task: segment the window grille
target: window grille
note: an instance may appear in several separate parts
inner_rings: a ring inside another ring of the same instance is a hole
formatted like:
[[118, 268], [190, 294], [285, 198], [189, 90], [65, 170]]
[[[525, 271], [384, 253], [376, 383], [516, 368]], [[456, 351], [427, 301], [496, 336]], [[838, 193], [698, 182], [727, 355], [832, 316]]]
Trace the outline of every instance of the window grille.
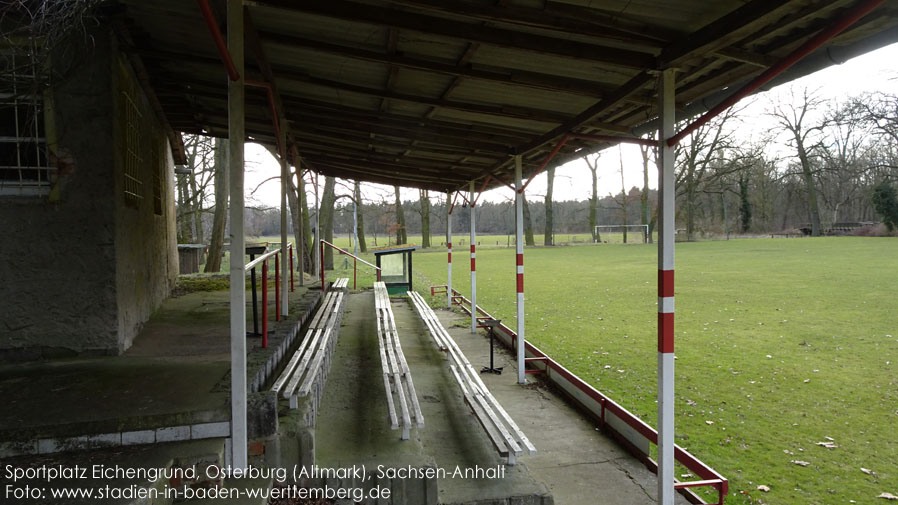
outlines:
[[142, 187], [143, 183], [140, 177], [140, 168], [142, 161], [140, 154], [140, 124], [141, 116], [137, 100], [137, 90], [134, 82], [123, 63], [120, 63], [119, 71], [120, 103], [119, 111], [121, 122], [123, 143], [124, 189], [125, 202], [133, 206], [138, 206], [143, 197]]
[[16, 195], [23, 196], [47, 194], [56, 178], [56, 168], [50, 164], [46, 136], [43, 93], [45, 77], [34, 57], [34, 52], [26, 46], [0, 48], [0, 195]]

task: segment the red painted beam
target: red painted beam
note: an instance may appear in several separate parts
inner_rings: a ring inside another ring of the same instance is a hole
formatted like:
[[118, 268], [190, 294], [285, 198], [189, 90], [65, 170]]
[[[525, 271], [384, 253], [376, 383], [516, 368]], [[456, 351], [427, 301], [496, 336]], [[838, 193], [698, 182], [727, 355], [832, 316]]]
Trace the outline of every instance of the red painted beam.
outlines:
[[555, 156], [566, 143], [569, 138], [569, 135], [564, 135], [554, 148], [544, 160], [540, 166], [535, 172], [531, 174], [528, 180], [520, 190], [517, 191], [522, 194], [526, 188], [534, 179], [548, 164]]
[[231, 81], [237, 81], [240, 77], [232, 60], [225, 41], [209, 4], [207, 0], [197, 0], [199, 8], [212, 36], [220, 57], [224, 65]]
[[668, 146], [672, 147], [688, 135], [739, 101], [757, 90], [766, 83], [836, 36], [884, 2], [884, 0], [867, 0], [851, 9], [834, 23], [807, 41], [776, 64], [745, 85], [726, 99], [672, 137], [666, 140]]

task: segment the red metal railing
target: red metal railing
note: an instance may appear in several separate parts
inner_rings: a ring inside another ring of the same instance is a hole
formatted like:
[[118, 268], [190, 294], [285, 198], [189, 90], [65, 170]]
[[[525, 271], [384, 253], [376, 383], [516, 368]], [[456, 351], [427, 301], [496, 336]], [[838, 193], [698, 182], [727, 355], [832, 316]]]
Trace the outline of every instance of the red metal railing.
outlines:
[[[657, 473], [657, 463], [646, 453], [632, 442], [605, 419], [606, 412], [612, 414], [649, 442], [657, 445], [658, 437], [657, 431], [645, 422], [568, 370], [529, 342], [525, 342], [525, 352], [532, 357], [525, 359], [526, 363], [534, 365], [541, 364], [545, 367], [542, 371], [556, 375], [600, 406], [598, 418], [600, 425], [619, 442], [638, 458], [652, 471]], [[674, 487], [693, 504], [706, 504], [700, 497], [689, 488], [707, 486], [714, 487], [718, 492], [718, 505], [723, 505], [728, 491], [728, 480], [709, 466], [679, 446], [675, 446], [674, 459], [703, 480], [684, 482], [676, 482]], [[470, 301], [453, 288], [453, 304], [459, 306], [466, 314], [471, 314]], [[516, 347], [517, 339], [516, 333], [501, 323], [495, 327], [495, 331], [506, 335], [512, 347]], [[478, 319], [495, 319], [489, 314], [477, 305]], [[431, 286], [431, 293], [447, 289], [445, 285]], [[576, 402], [583, 403], [579, 399], [573, 398]], [[587, 410], [592, 411], [587, 405], [583, 405]]]
[[325, 291], [325, 285], [324, 252], [325, 245], [328, 246], [337, 251], [341, 254], [349, 256], [354, 259], [353, 268], [353, 289], [356, 289], [357, 279], [357, 263], [361, 262], [375, 269], [376, 271], [377, 281], [381, 281], [381, 268], [376, 266], [333, 244], [324, 240], [320, 240], [319, 247], [320, 278], [321, 282], [321, 290]]

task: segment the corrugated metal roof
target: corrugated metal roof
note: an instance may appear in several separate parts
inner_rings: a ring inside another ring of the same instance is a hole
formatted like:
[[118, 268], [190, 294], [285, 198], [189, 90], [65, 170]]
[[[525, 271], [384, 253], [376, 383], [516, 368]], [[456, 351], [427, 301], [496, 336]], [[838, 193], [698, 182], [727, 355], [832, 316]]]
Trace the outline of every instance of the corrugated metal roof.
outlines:
[[[525, 172], [536, 168], [564, 133], [575, 132], [630, 136], [657, 113], [654, 71], [676, 66], [678, 107], [695, 110], [772, 65], [860, 2], [853, 0], [718, 0], [711, 2], [685, 0], [467, 0], [451, 2], [436, 0], [333, 0], [317, 2], [258, 0], [245, 3], [249, 22], [245, 76], [260, 82], [272, 78], [291, 127], [290, 137], [308, 166], [325, 174], [446, 191], [467, 187], [468, 181], [492, 176], [489, 188], [510, 180], [511, 154], [524, 154]], [[183, 131], [227, 134], [227, 85], [225, 73], [196, 3], [179, 0], [122, 0], [119, 28], [149, 72], [151, 84], [172, 126]], [[808, 58], [816, 60], [781, 78], [787, 79], [831, 63], [825, 55], [868, 51], [898, 39], [898, 0], [887, 1]], [[247, 136], [262, 142], [275, 142], [264, 89], [247, 88]], [[558, 162], [578, 156], [578, 150], [596, 147], [578, 140], [563, 147]], [[211, 2], [224, 32], [224, 3]], [[249, 40], [258, 36], [262, 53]]]

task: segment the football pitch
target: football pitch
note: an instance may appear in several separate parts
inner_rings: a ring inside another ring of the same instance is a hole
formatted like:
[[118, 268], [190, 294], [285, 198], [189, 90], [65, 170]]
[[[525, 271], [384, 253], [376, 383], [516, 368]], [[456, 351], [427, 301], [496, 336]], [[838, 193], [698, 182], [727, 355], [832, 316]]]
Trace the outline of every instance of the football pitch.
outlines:
[[[876, 497], [882, 493], [898, 494], [898, 243], [892, 238], [834, 238], [756, 239], [676, 244], [676, 440], [682, 446], [731, 480], [727, 503], [813, 504], [886, 502]], [[525, 250], [526, 337], [566, 367], [651, 424], [656, 425], [657, 246], [602, 244], [578, 247], [532, 248]], [[478, 249], [478, 304], [513, 329], [515, 325], [514, 249]], [[447, 282], [445, 250], [433, 249], [415, 254], [416, 289], [429, 296], [428, 286]], [[456, 249], [453, 287], [467, 295], [470, 275], [466, 251]], [[695, 481], [682, 468], [677, 468], [677, 478]], [[442, 297], [431, 301], [436, 307], [444, 303]]]

